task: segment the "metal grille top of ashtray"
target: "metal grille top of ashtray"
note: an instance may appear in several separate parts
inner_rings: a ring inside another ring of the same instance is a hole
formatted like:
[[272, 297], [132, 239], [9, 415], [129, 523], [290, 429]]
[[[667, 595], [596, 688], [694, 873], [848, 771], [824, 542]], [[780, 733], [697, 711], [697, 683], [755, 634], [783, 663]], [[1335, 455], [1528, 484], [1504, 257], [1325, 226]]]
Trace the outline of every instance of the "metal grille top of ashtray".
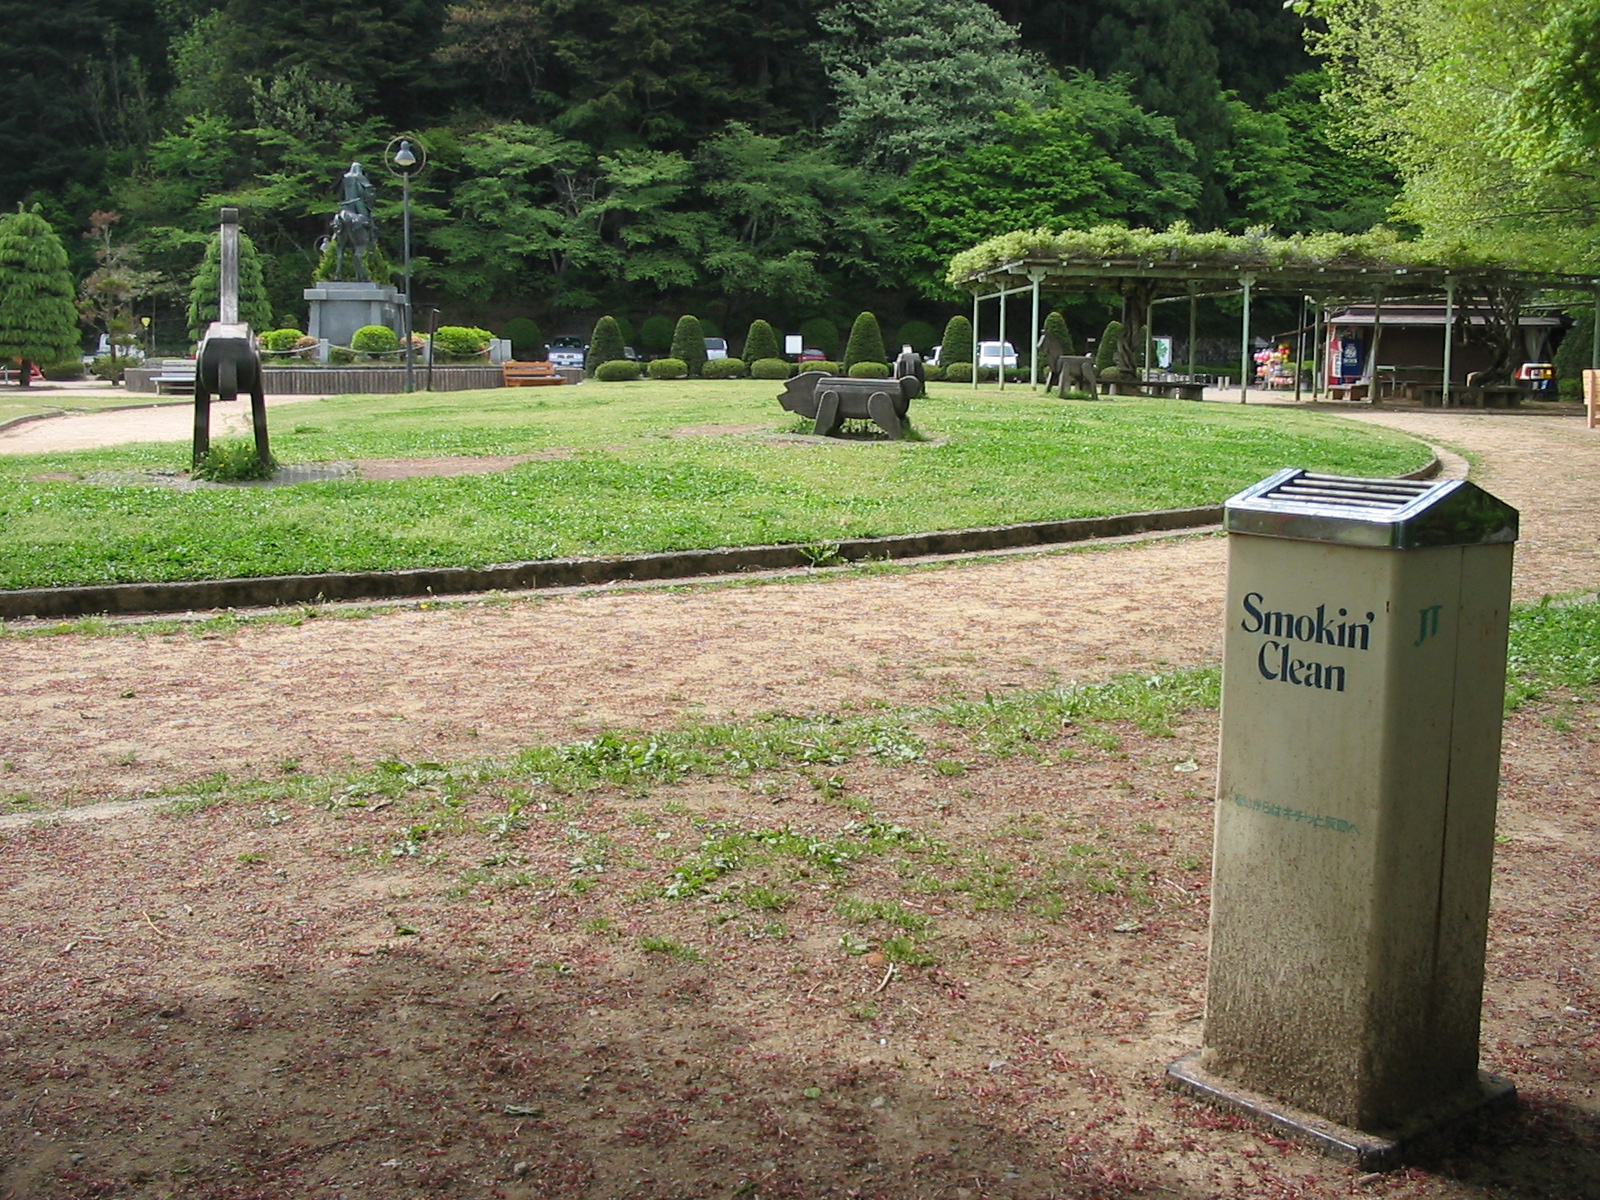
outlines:
[[1225, 503], [1224, 526], [1230, 532], [1382, 548], [1409, 548], [1468, 545], [1516, 541], [1518, 530], [1518, 512], [1464, 479], [1435, 482], [1331, 476], [1288, 467], [1233, 496]]

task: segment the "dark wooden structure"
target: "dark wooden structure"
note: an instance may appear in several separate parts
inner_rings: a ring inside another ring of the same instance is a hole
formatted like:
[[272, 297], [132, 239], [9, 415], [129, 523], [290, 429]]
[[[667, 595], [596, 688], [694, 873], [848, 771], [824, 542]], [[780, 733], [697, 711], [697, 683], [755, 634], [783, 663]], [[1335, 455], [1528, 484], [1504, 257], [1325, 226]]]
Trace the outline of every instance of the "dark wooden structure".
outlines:
[[238, 209], [224, 208], [221, 214], [221, 289], [218, 320], [210, 325], [200, 343], [195, 363], [194, 394], [195, 401], [192, 464], [197, 470], [210, 449], [210, 405], [212, 396], [231, 401], [244, 392], [250, 395], [256, 457], [263, 465], [272, 463], [268, 441], [261, 359], [251, 327], [238, 319], [239, 272]]
[[806, 372], [787, 381], [778, 399], [783, 408], [814, 421], [813, 433], [822, 436], [836, 436], [845, 420], [871, 420], [892, 440], [903, 438], [910, 401], [920, 391], [921, 381], [912, 376], [895, 379], [859, 379], [823, 375], [819, 372]]

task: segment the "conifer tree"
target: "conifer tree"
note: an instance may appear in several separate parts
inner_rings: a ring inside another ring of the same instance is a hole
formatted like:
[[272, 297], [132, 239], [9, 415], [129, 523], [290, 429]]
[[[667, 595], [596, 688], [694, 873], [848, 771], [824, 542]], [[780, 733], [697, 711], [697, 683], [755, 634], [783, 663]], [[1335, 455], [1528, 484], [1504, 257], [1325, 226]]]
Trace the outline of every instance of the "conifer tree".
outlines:
[[1053, 310], [1045, 318], [1043, 328], [1045, 335], [1053, 335], [1062, 348], [1062, 353], [1070, 355], [1075, 353], [1075, 347], [1071, 334], [1064, 317], [1059, 311]]
[[945, 327], [940, 346], [940, 364], [947, 364], [954, 362], [970, 362], [973, 357], [973, 331], [970, 319], [963, 315], [958, 315], [950, 318]]
[[763, 359], [779, 358], [781, 354], [776, 334], [769, 323], [762, 319], [755, 319], [750, 325], [742, 350], [742, 357], [747, 364]]
[[625, 360], [623, 335], [616, 319], [608, 314], [598, 319], [593, 329], [585, 362], [585, 372], [592, 377], [602, 363]]
[[702, 325], [698, 318], [692, 315], [683, 315], [678, 321], [674, 331], [669, 357], [684, 361], [691, 377], [699, 377], [707, 356]]
[[885, 363], [887, 359], [880, 326], [875, 314], [865, 311], [857, 316], [850, 332], [842, 365], [846, 371], [858, 362]]
[[19, 207], [17, 212], [0, 218], [0, 364], [10, 359], [19, 361], [18, 383], [27, 387], [33, 364], [50, 364], [77, 357], [80, 347], [73, 281], [64, 247], [55, 231], [40, 214], [38, 205], [28, 212]]
[[[272, 330], [274, 323], [260, 259], [253, 241], [241, 230], [238, 236], [239, 254], [238, 307], [240, 320], [249, 325], [256, 334]], [[219, 233], [208, 243], [204, 258], [191, 285], [187, 315], [190, 340], [197, 342], [219, 315], [221, 278], [221, 237]]]
[[1103, 372], [1116, 365], [1118, 345], [1122, 337], [1123, 325], [1121, 321], [1113, 320], [1108, 323], [1096, 348], [1094, 359], [1094, 365], [1097, 372]]

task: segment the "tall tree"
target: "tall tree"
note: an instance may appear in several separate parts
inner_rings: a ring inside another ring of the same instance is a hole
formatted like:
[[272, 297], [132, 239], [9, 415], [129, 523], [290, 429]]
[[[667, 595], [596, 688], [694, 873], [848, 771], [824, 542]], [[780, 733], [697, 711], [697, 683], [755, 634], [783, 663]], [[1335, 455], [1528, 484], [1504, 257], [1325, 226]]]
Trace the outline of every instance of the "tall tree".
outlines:
[[139, 343], [139, 324], [135, 310], [139, 302], [151, 296], [163, 282], [160, 273], [142, 269], [140, 256], [134, 245], [115, 239], [113, 228], [121, 219], [116, 212], [100, 210], [91, 214], [89, 231], [84, 236], [94, 242], [96, 266], [82, 282], [79, 289], [79, 308], [83, 317], [102, 332], [108, 347], [109, 379], [120, 382], [125, 364], [131, 357], [130, 353]]
[[787, 311], [801, 303], [819, 301], [846, 278], [859, 284], [880, 269], [890, 227], [881, 210], [882, 184], [869, 173], [841, 165], [825, 147], [808, 146], [798, 139], [772, 139], [735, 122], [707, 142], [697, 159], [701, 191], [715, 222], [708, 239], [705, 265], [735, 311], [758, 302]]
[[18, 383], [27, 387], [33, 364], [48, 364], [76, 357], [80, 349], [72, 278], [62, 240], [40, 214], [37, 204], [31, 211], [22, 209], [0, 218], [0, 360], [20, 360]]
[[1559, 64], [1575, 43], [1571, 14], [1593, 7], [1584, 0], [1563, 0], [1545, 5], [1505, 6], [1490, 0], [1410, 0], [1403, 4], [1374, 5], [1361, 0], [1310, 0], [1301, 7], [1315, 19], [1310, 46], [1325, 59], [1331, 83], [1329, 100], [1348, 143], [1380, 155], [1393, 164], [1403, 181], [1396, 212], [1432, 236], [1472, 243], [1481, 249], [1532, 265], [1575, 265], [1600, 259], [1600, 218], [1590, 157], [1549, 157], [1529, 131], [1548, 130], [1550, 148], [1563, 143], [1558, 128], [1582, 129], [1557, 115], [1582, 110], [1532, 91], [1529, 80], [1560, 77]]
[[[253, 240], [241, 231], [238, 240], [238, 309], [240, 320], [248, 324], [257, 335], [274, 327], [273, 310], [266, 288], [261, 261]], [[219, 318], [221, 286], [221, 237], [218, 233], [207, 245], [205, 254], [188, 290], [187, 328], [191, 341], [198, 341], [211, 323]]]
[[1107, 83], [1077, 73], [1053, 89], [1049, 105], [1000, 114], [995, 120], [995, 138], [919, 164], [892, 202], [903, 231], [899, 244], [911, 286], [941, 299], [952, 295], [942, 277], [950, 256], [987, 238], [1013, 229], [1041, 227], [1089, 227], [1108, 221], [1160, 229], [1192, 211], [1200, 191], [1190, 146], [1178, 136], [1170, 118], [1152, 116], [1135, 103], [1120, 82]]
[[0, 97], [0, 161], [7, 165], [0, 177], [0, 205], [8, 209], [21, 199], [61, 199], [70, 189], [78, 199], [94, 193], [110, 157], [148, 135], [152, 83], [144, 66], [162, 57], [152, 0], [67, 0], [47, 5], [21, 0], [0, 0]]
[[846, 0], [823, 13], [819, 21], [827, 36], [819, 49], [836, 95], [837, 116], [827, 135], [847, 161], [902, 173], [922, 158], [937, 157], [989, 137], [995, 112], [1043, 97], [1048, 74], [1042, 63], [1019, 50], [1017, 32], [979, 0]]
[[380, 103], [387, 118], [403, 126], [413, 122], [431, 95], [431, 59], [439, 38], [444, 13], [426, 0], [324, 0], [314, 5], [261, 5], [249, 0], [166, 0], [176, 27], [172, 50], [177, 81], [172, 100], [178, 117], [211, 112], [242, 120], [247, 116], [252, 82], [274, 78], [299, 67], [314, 77], [349, 86], [364, 114], [376, 113]]

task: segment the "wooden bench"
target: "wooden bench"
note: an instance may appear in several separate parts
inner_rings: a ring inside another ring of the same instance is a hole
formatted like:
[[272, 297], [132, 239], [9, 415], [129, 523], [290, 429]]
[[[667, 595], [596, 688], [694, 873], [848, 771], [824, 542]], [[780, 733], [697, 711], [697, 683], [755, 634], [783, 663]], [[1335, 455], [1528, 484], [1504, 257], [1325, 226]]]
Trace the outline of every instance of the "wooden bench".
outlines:
[[510, 387], [531, 386], [558, 385], [566, 383], [566, 379], [556, 371], [555, 367], [548, 361], [534, 362], [506, 361], [502, 364], [504, 386]]
[[1471, 404], [1481, 408], [1488, 407], [1519, 407], [1526, 393], [1525, 388], [1514, 385], [1470, 386], [1462, 390], [1460, 403]]
[[169, 360], [162, 363], [158, 373], [150, 379], [159, 395], [170, 391], [192, 393], [195, 387], [196, 377], [196, 364], [194, 360]]
[[1172, 399], [1199, 401], [1203, 399], [1204, 385], [1199, 383], [1170, 381], [1154, 383], [1146, 385], [1150, 394]]

